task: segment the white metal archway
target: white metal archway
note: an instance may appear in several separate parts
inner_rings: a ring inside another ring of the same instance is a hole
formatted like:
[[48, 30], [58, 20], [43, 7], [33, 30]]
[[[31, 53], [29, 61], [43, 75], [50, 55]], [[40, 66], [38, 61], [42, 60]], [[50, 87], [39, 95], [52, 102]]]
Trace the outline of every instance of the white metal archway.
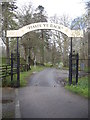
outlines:
[[49, 29], [50, 31], [50, 29], [59, 31], [63, 33], [69, 37], [83, 37], [83, 30], [72, 30], [67, 27], [65, 27], [65, 26], [53, 23], [43, 22], [38, 22], [40, 23], [35, 23], [27, 25], [17, 30], [7, 30], [7, 37], [21, 37], [25, 34], [31, 31], [37, 30], [40, 29]]
[[[46, 29], [59, 31], [63, 33], [69, 37], [71, 38], [71, 58], [72, 56], [72, 38], [75, 37], [83, 37], [83, 30], [72, 30], [67, 27], [65, 27], [65, 26], [53, 23], [43, 22], [38, 22], [40, 23], [35, 23], [27, 25], [17, 30], [7, 30], [7, 34], [6, 37], [11, 38], [17, 38], [17, 85], [19, 88], [20, 84], [20, 67], [19, 69], [20, 65], [20, 60], [18, 56], [19, 55], [18, 46], [18, 42], [19, 38], [20, 38], [25, 34], [31, 31], [37, 30], [40, 29], [40, 30], [44, 29], [45, 30]], [[69, 77], [70, 75], [70, 83], [72, 80], [72, 59], [70, 64], [71, 64], [69, 75], [70, 73]]]

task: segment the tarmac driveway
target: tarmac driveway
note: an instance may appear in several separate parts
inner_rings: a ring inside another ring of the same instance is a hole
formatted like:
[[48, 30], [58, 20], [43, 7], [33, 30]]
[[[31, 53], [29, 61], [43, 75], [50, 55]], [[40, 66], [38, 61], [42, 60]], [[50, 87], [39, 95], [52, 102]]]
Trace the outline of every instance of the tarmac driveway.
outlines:
[[42, 71], [38, 73], [37, 73], [31, 77], [28, 83], [28, 86], [23, 88], [20, 88], [18, 92], [19, 105], [20, 109], [21, 118], [88, 118], [88, 100], [82, 97], [72, 93], [66, 90], [62, 85], [58, 84], [57, 80], [56, 79], [59, 74], [59, 78], [64, 79], [62, 78], [68, 77], [68, 72], [66, 71], [58, 71], [55, 69], [46, 69]]

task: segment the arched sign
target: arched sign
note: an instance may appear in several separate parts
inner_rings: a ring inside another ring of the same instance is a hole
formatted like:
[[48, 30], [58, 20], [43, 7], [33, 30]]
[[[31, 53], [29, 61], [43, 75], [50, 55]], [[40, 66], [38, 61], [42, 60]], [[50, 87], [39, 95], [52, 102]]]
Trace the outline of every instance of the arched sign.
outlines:
[[55, 30], [56, 30], [61, 32], [68, 36], [69, 37], [83, 37], [83, 31], [81, 30], [72, 30], [62, 25], [57, 24], [53, 23], [41, 22], [37, 23], [35, 23], [27, 25], [17, 30], [7, 30], [7, 37], [21, 37], [25, 34], [31, 31], [37, 30], [40, 29], [47, 29], [52, 30], [50, 29]]

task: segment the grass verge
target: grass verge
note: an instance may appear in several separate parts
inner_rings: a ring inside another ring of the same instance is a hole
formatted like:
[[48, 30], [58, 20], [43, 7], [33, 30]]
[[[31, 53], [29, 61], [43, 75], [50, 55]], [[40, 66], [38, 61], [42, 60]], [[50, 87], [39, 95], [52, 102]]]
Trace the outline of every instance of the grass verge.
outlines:
[[[27, 81], [32, 74], [33, 72], [37, 72], [41, 71], [47, 67], [39, 66], [35, 66], [37, 67], [31, 66], [31, 70], [23, 72], [20, 73], [20, 85], [21, 87], [25, 87], [27, 85]], [[11, 87], [11, 76], [9, 76], [5, 78], [2, 80], [2, 87]], [[13, 77], [13, 79], [12, 83], [13, 87], [15, 87], [17, 83], [17, 77], [16, 73]]]
[[25, 72], [21, 72], [20, 75], [20, 85], [21, 87], [25, 87], [27, 84], [27, 80], [29, 79], [33, 72], [39, 72], [46, 68], [47, 67], [41, 66], [35, 66], [37, 67], [31, 66], [31, 70]]
[[89, 97], [90, 99], [90, 95], [88, 93], [88, 77], [86, 76], [87, 77], [82, 77], [78, 79], [78, 84], [77, 85], [73, 85], [72, 83], [72, 85], [68, 85], [68, 83], [65, 87], [65, 88], [75, 93], [85, 97], [88, 98]]

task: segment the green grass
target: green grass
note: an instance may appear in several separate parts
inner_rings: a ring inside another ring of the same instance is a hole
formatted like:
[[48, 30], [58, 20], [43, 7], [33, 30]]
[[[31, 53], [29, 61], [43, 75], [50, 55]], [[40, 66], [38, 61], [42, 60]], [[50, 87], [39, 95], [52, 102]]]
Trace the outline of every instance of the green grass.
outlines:
[[31, 66], [31, 72], [35, 72], [33, 71], [39, 72], [46, 68], [47, 67], [41, 66], [35, 66], [37, 67]]
[[11, 87], [11, 84], [13, 84], [15, 86], [17, 81], [16, 80], [17, 76], [15, 75], [17, 74], [13, 75], [13, 79], [12, 83], [11, 82], [11, 76], [8, 76], [2, 80], [2, 85], [0, 85], [0, 86], [5, 87]]
[[44, 63], [45, 67], [52, 67], [53, 66], [52, 63]]
[[86, 72], [90, 71], [90, 69], [86, 67], [84, 71]]
[[81, 69], [79, 66], [79, 72], [81, 70], [81, 71], [86, 72], [90, 71], [90, 69], [87, 67], [84, 68], [84, 70], [82, 70]]
[[78, 83], [77, 85], [72, 85], [74, 84], [70, 85], [66, 85], [65, 88], [75, 93], [83, 96], [87, 98], [90, 97], [90, 94], [88, 97], [88, 77], [86, 76], [87, 77], [83, 77], [79, 78]]
[[67, 67], [63, 67], [63, 70], [69, 70], [69, 68]]
[[[37, 72], [41, 71], [47, 67], [39, 66], [35, 66], [37, 67], [31, 66], [31, 70], [23, 72], [20, 73], [20, 86], [23, 87], [27, 85], [27, 82], [30, 77], [31, 76], [33, 72]], [[11, 76], [9, 76], [5, 78], [2, 80], [2, 85], [0, 86], [5, 87], [11, 87]], [[17, 77], [16, 73], [13, 77], [13, 81], [12, 82], [13, 86], [16, 86], [17, 82]]]
[[47, 67], [39, 66], [35, 66], [37, 67], [31, 66], [31, 70], [25, 72], [21, 72], [20, 75], [20, 86], [23, 87], [27, 85], [27, 82], [30, 77], [31, 76], [33, 72], [39, 72], [46, 68]]

